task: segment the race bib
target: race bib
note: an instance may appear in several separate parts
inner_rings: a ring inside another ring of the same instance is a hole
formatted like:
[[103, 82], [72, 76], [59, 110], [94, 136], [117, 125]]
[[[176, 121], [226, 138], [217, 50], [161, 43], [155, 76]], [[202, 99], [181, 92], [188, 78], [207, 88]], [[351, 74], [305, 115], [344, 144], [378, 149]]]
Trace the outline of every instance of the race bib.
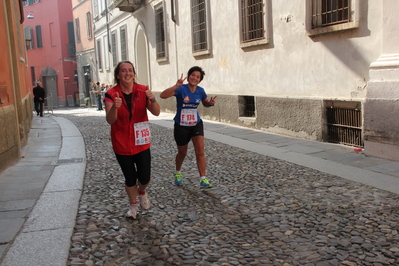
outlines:
[[195, 109], [183, 109], [181, 110], [180, 125], [185, 126], [193, 126], [197, 124], [197, 110]]
[[138, 145], [142, 145], [149, 144], [151, 141], [150, 124], [147, 120], [147, 122], [143, 122], [137, 123], [134, 124], [135, 144]]

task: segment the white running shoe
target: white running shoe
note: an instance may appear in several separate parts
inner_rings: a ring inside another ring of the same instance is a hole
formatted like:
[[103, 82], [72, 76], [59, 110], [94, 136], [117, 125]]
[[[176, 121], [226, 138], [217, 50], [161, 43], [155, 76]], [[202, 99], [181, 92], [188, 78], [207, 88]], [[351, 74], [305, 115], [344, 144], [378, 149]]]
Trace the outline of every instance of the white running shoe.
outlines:
[[126, 217], [127, 217], [131, 218], [136, 219], [137, 215], [137, 210], [138, 212], [139, 208], [138, 204], [130, 204], [129, 210], [126, 215]]
[[142, 209], [146, 210], [150, 208], [150, 204], [149, 200], [147, 196], [147, 192], [146, 194], [140, 195], [138, 196], [140, 201], [140, 205]]

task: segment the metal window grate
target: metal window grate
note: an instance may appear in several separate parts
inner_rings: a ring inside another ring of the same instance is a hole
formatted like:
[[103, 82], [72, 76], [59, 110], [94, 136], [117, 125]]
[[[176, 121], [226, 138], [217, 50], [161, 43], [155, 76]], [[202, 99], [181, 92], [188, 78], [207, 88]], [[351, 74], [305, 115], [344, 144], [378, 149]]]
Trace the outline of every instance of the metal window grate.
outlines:
[[207, 49], [207, 36], [206, 21], [206, 17], [205, 0], [193, 0], [191, 1], [192, 7], [192, 23], [193, 45], [193, 50], [194, 52], [203, 51]]
[[97, 50], [98, 64], [98, 68], [101, 69], [103, 68], [102, 60], [101, 51], [101, 40], [97, 40], [97, 48], [96, 46]]
[[359, 147], [363, 147], [362, 126], [362, 119], [361, 110], [355, 109], [349, 109], [329, 107], [326, 108], [327, 118], [328, 140], [330, 142], [343, 144], [353, 146]]
[[239, 116], [242, 117], [255, 117], [255, 103], [254, 96], [239, 96]]
[[346, 23], [350, 21], [350, 0], [312, 0], [312, 27], [315, 28], [328, 26], [342, 23]]
[[126, 34], [126, 30], [125, 28], [121, 28], [120, 31], [120, 40], [121, 44], [120, 45], [121, 53], [121, 57], [122, 61], [128, 60], [127, 59], [127, 51]]
[[164, 26], [164, 22], [163, 7], [161, 7], [155, 10], [156, 30], [156, 55], [157, 59], [164, 58], [165, 58], [165, 41]]
[[118, 62], [117, 61], [117, 46], [116, 33], [115, 31], [111, 33], [111, 44], [112, 60], [113, 66], [116, 66]]
[[241, 3], [242, 12], [241, 10], [242, 18], [242, 38], [243, 42], [247, 42], [256, 40], [264, 38], [264, 24], [263, 0], [242, 0]]

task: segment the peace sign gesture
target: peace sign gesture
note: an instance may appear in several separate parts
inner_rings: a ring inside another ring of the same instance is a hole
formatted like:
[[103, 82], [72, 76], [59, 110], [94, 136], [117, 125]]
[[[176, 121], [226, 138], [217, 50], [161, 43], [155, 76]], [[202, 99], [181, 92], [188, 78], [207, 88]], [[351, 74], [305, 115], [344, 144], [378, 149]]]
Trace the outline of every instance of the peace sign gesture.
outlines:
[[180, 79], [177, 80], [176, 85], [178, 87], [182, 86], [187, 77], [186, 76], [183, 80], [183, 74], [182, 72]]

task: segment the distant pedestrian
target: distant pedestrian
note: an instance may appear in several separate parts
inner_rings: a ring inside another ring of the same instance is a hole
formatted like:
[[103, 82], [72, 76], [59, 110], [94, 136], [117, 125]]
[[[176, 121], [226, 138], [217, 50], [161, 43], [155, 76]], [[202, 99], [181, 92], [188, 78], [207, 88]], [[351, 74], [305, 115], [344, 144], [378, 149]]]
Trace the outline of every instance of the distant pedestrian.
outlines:
[[[189, 140], [192, 140], [195, 150], [197, 166], [200, 177], [200, 188], [211, 188], [213, 186], [206, 177], [206, 162], [204, 153], [204, 130], [202, 121], [197, 110], [199, 104], [201, 101], [204, 107], [209, 107], [214, 106], [217, 95], [208, 99], [205, 90], [201, 87], [197, 85], [203, 80], [205, 73], [200, 67], [195, 66], [189, 69], [188, 74], [183, 80], [183, 73], [180, 79], [178, 79], [175, 85], [163, 91], [160, 95], [161, 98], [166, 99], [175, 95], [177, 104], [177, 111], [174, 120], [174, 136], [178, 150], [175, 160], [175, 169], [174, 176], [176, 185], [182, 185], [182, 175], [181, 170], [183, 162], [187, 154]], [[183, 84], [186, 78], [188, 83], [189, 84]]]
[[149, 121], [147, 114], [147, 108], [153, 115], [158, 116], [160, 112], [160, 107], [149, 87], [135, 83], [136, 72], [132, 63], [128, 61], [122, 61], [116, 66], [114, 72], [115, 81], [117, 85], [109, 89], [105, 94], [106, 121], [111, 125], [111, 140], [114, 152], [125, 178], [125, 189], [130, 200], [130, 206], [126, 216], [136, 219], [137, 213], [139, 209], [137, 202], [137, 195], [140, 201], [140, 205], [142, 209], [150, 209], [150, 203], [147, 194], [146, 189], [150, 182], [151, 168], [151, 163], [150, 144], [151, 138]]
[[37, 83], [35, 88], [34, 86], [33, 90], [34, 100], [35, 110], [37, 114], [37, 116], [43, 117], [43, 108], [45, 96], [45, 92], [44, 88], [40, 86], [40, 83]]
[[99, 111], [103, 110], [102, 103], [102, 87], [98, 81], [96, 84], [96, 86], [97, 84], [95, 93], [97, 101], [97, 110]]

